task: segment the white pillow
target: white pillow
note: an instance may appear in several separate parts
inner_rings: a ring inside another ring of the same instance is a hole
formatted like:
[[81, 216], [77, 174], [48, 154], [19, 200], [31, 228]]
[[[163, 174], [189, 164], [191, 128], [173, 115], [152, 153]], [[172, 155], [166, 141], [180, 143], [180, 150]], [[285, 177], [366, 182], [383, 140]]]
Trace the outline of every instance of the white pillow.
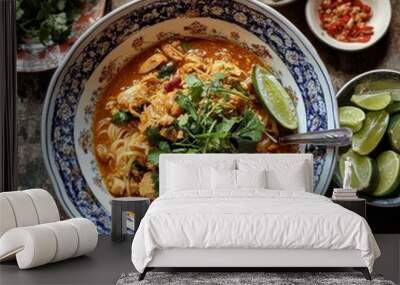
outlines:
[[236, 190], [243, 188], [267, 188], [266, 170], [262, 170], [258, 171], [256, 170], [252, 171], [244, 170], [238, 170], [220, 169], [212, 168], [212, 180], [212, 190], [227, 190], [231, 191]]
[[311, 175], [312, 171], [307, 163], [303, 159], [299, 160], [282, 158], [282, 159], [267, 160], [255, 159], [242, 159], [238, 160], [238, 170], [255, 170], [266, 169], [267, 173], [267, 188], [275, 190], [302, 191], [307, 191], [312, 188], [312, 182]]
[[207, 190], [211, 189], [211, 167], [190, 166], [180, 165], [182, 164], [168, 163], [168, 174], [169, 176], [167, 182], [167, 191], [181, 191], [197, 189], [202, 190], [202, 189]]
[[267, 172], [264, 168], [263, 170], [256, 171], [258, 170], [249, 171], [251, 170], [235, 170], [236, 174], [237, 188], [267, 188]]
[[303, 162], [293, 163], [287, 164], [286, 171], [276, 169], [272, 169], [268, 170], [267, 175], [268, 187], [272, 189], [284, 190], [293, 191], [301, 191], [306, 192], [309, 187], [309, 177], [307, 165], [303, 160]]
[[285, 175], [285, 173], [281, 171], [277, 170], [267, 170], [267, 179], [268, 183], [267, 184], [269, 189], [279, 190], [296, 191], [301, 191], [306, 192], [308, 188], [308, 181], [307, 170], [303, 162], [303, 166], [298, 164], [291, 165], [290, 170], [288, 169], [287, 173], [290, 173], [290, 175]]
[[215, 190], [222, 189], [231, 191], [237, 189], [236, 176], [236, 170], [212, 168], [212, 189]]

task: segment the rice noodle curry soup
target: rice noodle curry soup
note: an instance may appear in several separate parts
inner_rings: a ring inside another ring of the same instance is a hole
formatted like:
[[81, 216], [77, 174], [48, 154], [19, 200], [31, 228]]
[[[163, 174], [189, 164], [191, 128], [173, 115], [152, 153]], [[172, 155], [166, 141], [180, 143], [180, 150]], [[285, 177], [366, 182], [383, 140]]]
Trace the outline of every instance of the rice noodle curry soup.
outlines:
[[279, 145], [276, 138], [283, 134], [297, 131], [285, 128], [277, 122], [257, 95], [252, 80], [252, 71], [256, 65], [267, 73], [268, 67], [254, 53], [237, 44], [222, 40], [189, 38], [164, 41], [144, 51], [124, 67], [111, 82], [105, 93], [96, 104], [93, 127], [94, 141], [93, 146], [100, 173], [110, 194], [115, 197], [128, 196], [141, 196], [153, 199], [158, 196], [158, 158], [161, 153], [278, 153], [297, 152], [297, 147]]

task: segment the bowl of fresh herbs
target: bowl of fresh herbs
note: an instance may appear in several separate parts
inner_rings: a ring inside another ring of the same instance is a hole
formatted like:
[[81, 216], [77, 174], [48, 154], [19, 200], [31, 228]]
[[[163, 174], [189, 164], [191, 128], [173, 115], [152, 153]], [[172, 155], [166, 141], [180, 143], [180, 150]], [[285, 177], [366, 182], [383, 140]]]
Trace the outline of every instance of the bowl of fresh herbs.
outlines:
[[98, 19], [104, 14], [105, 0], [16, 0], [16, 23], [18, 51], [17, 52], [17, 70], [21, 72], [36, 72], [48, 70], [56, 68], [70, 47], [83, 32]]

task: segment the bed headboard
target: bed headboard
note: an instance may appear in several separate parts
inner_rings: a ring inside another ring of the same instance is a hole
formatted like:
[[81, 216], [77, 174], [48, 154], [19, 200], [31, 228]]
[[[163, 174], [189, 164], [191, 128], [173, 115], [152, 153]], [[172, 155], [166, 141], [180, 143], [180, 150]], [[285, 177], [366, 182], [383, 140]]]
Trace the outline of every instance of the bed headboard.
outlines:
[[169, 162], [174, 162], [180, 164], [187, 164], [190, 168], [190, 165], [203, 165], [201, 166], [209, 165], [211, 166], [220, 163], [232, 163], [236, 168], [236, 161], [239, 159], [250, 159], [265, 160], [266, 162], [277, 161], [294, 161], [292, 162], [304, 161], [306, 165], [310, 170], [309, 184], [310, 188], [305, 190], [308, 192], [313, 192], [313, 158], [312, 154], [161, 154], [159, 160], [159, 194], [161, 195], [165, 193], [167, 189], [166, 188], [168, 177], [167, 171]]

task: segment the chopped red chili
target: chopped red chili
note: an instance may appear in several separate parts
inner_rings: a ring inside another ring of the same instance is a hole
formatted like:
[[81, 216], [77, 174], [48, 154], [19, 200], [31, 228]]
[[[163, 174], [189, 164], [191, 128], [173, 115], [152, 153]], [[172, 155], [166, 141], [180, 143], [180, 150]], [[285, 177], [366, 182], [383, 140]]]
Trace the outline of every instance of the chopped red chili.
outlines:
[[372, 11], [370, 6], [363, 4], [361, 0], [323, 0], [318, 9], [322, 28], [331, 36], [340, 41], [347, 42], [368, 42], [373, 34], [374, 32], [372, 26], [368, 25], [368, 21], [372, 18]]
[[179, 88], [180, 89], [182, 88], [182, 84], [181, 86], [182, 81], [181, 78], [177, 77], [172, 79], [169, 82], [165, 83], [164, 88], [165, 91], [168, 92], [172, 92], [174, 90]]

